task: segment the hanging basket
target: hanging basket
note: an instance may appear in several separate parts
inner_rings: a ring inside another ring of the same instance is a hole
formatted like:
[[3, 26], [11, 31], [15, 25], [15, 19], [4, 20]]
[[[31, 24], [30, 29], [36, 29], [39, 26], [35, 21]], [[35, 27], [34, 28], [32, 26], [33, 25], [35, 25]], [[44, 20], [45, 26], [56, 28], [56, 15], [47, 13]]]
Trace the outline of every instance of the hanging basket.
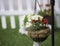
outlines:
[[48, 29], [37, 31], [29, 31], [28, 34], [31, 38], [32, 40], [37, 42], [41, 42], [45, 40], [46, 40], [50, 33], [50, 29], [46, 28]]

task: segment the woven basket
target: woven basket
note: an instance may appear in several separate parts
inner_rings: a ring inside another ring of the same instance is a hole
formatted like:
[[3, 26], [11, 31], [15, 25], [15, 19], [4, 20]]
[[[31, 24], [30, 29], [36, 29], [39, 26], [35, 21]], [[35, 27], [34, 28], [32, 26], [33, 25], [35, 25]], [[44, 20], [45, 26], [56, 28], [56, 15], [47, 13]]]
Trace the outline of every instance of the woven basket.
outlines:
[[37, 42], [41, 42], [45, 40], [46, 40], [50, 33], [50, 29], [44, 29], [46, 30], [34, 31], [29, 31], [28, 34], [32, 39], [32, 40]]

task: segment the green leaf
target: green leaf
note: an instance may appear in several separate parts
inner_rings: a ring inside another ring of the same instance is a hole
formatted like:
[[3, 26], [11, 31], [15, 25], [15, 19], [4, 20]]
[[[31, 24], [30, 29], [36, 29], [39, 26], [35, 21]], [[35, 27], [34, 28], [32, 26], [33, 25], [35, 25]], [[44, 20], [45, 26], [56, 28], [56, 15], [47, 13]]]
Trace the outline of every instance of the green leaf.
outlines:
[[28, 21], [28, 19], [27, 14], [24, 19], [24, 27]]

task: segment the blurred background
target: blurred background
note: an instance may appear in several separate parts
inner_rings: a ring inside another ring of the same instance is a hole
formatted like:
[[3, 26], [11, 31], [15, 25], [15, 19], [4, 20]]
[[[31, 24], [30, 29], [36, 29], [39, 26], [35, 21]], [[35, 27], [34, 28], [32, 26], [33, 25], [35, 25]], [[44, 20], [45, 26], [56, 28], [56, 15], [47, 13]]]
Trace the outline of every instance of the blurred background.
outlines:
[[[20, 34], [19, 32], [21, 19], [22, 17], [23, 16], [31, 13], [32, 15], [34, 12], [35, 0], [0, 0], [0, 46], [32, 46], [33, 44], [33, 40], [32, 42], [31, 38], [28, 37], [28, 36]], [[60, 46], [60, 0], [55, 0], [55, 6], [54, 10], [55, 16], [54, 14], [55, 20], [54, 18], [55, 23], [54, 21], [55, 27], [54, 25], [55, 30], [53, 31], [55, 31], [54, 35], [55, 33], [54, 39], [55, 37], [55, 46]], [[43, 46], [51, 46], [51, 35], [50, 35], [47, 40], [46, 40], [42, 43], [40, 44]], [[44, 3], [42, 4], [51, 3], [49, 1], [51, 0], [45, 0], [41, 1], [43, 0], [38, 0], [40, 4]], [[39, 7], [37, 3], [36, 7], [37, 5], [37, 11], [39, 11]]]

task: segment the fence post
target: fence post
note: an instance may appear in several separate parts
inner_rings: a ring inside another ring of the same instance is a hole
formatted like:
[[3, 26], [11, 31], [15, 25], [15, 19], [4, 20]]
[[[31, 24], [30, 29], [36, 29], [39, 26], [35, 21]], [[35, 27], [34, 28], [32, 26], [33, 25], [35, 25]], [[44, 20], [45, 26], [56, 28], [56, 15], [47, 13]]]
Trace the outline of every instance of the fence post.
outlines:
[[15, 21], [15, 20], [14, 16], [10, 16], [11, 27], [12, 29], [16, 28]]
[[5, 29], [7, 28], [6, 21], [6, 16], [2, 16], [1, 18], [2, 24], [2, 28]]
[[[16, 28], [15, 21], [15, 19], [13, 15], [10, 16], [11, 28], [15, 29], [13, 28]], [[13, 1], [11, 0], [9, 0], [9, 10], [12, 14], [13, 12]]]
[[[2, 28], [5, 29], [7, 28], [6, 21], [6, 16], [2, 15], [1, 19], [2, 21]], [[1, 11], [4, 12], [5, 12], [3, 0], [1, 0]]]

